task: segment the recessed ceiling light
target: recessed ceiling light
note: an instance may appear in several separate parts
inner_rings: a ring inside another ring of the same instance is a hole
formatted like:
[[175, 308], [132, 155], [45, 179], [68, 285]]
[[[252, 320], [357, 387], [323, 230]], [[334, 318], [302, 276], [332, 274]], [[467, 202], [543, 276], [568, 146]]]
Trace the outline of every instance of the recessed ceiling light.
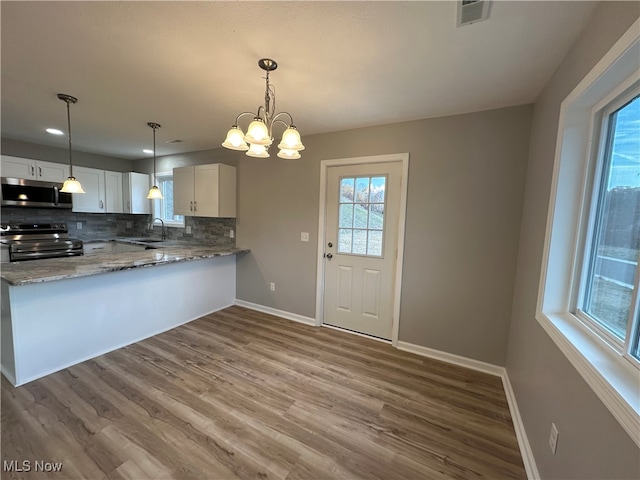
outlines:
[[153, 154], [154, 153], [153, 150], [147, 149], [143, 149], [143, 153], [149, 154]]
[[47, 128], [46, 131], [47, 133], [55, 135], [63, 135], [64, 131], [63, 133], [61, 130], [53, 128]]

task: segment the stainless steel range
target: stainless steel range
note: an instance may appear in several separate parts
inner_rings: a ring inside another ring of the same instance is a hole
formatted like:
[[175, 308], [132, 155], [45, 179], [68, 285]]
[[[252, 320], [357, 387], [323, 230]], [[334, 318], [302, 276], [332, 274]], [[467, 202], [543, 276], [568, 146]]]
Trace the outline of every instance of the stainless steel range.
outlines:
[[3, 261], [18, 261], [62, 257], [83, 255], [83, 241], [69, 238], [67, 225], [63, 223], [20, 223], [18, 224], [0, 224], [0, 239]]

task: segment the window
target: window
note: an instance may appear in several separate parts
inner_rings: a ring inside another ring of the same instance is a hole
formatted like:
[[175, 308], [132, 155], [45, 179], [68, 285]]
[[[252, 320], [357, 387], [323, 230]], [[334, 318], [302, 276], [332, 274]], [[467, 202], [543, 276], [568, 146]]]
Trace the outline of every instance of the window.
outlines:
[[153, 203], [154, 217], [161, 218], [166, 226], [184, 227], [184, 216], [180, 215], [174, 215], [173, 210], [173, 176], [172, 172], [166, 172], [164, 173], [158, 173], [156, 176], [158, 186], [161, 191], [164, 198], [161, 200], [155, 200]]
[[536, 313], [536, 319], [555, 344], [633, 440], [640, 447], [640, 328], [638, 246], [640, 235], [640, 70], [640, 30], [636, 22], [563, 101], [560, 110], [554, 168]]
[[338, 252], [344, 254], [364, 255], [382, 257], [386, 176], [377, 176], [375, 177], [352, 177], [340, 179], [340, 189], [338, 227]]
[[602, 112], [600, 133], [595, 135], [599, 139], [598, 160], [595, 164], [593, 188], [589, 218], [591, 227], [586, 234], [586, 252], [582, 267], [584, 272], [580, 287], [582, 291], [576, 310], [579, 318], [598, 331], [604, 338], [613, 343], [622, 354], [629, 354], [638, 359], [637, 347], [632, 351], [632, 332], [637, 331], [638, 307], [633, 295], [638, 289], [638, 259], [640, 243], [640, 98], [637, 91], [633, 91], [630, 99], [629, 94], [617, 99]]

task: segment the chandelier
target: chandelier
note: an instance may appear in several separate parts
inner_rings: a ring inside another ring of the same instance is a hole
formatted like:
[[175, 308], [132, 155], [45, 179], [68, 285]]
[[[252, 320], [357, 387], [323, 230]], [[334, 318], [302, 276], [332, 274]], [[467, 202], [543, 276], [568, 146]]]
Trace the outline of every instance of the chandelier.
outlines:
[[[301, 141], [300, 135], [293, 122], [292, 116], [286, 112], [275, 113], [275, 87], [269, 83], [269, 73], [277, 68], [276, 61], [264, 57], [258, 61], [259, 67], [266, 71], [265, 105], [258, 107], [257, 113], [245, 112], [238, 115], [234, 124], [228, 132], [225, 140], [221, 145], [232, 150], [245, 151], [246, 155], [257, 158], [266, 158], [270, 156], [268, 150], [273, 142], [273, 131], [276, 124], [283, 124], [285, 129], [278, 147], [280, 149], [277, 156], [284, 159], [301, 159], [300, 151], [305, 148]], [[246, 135], [238, 126], [240, 118], [249, 115], [254, 119], [248, 126]], [[288, 122], [282, 119], [288, 117]]]

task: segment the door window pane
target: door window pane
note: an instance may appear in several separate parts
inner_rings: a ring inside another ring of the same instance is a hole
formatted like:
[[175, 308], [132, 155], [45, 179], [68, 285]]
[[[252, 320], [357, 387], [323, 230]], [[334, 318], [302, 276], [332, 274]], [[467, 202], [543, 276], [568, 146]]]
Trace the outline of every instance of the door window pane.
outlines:
[[352, 253], [352, 229], [340, 229], [338, 235], [338, 253]]
[[352, 253], [366, 255], [367, 251], [367, 230], [353, 230], [353, 242]]
[[353, 177], [340, 179], [340, 194], [338, 212], [338, 253], [375, 256], [381, 257], [383, 253], [385, 192], [386, 184], [386, 176], [379, 176], [375, 177]]
[[355, 201], [358, 203], [368, 203], [369, 197], [369, 184], [370, 178], [368, 177], [366, 178], [358, 178], [355, 180], [356, 190], [356, 197]]
[[632, 300], [640, 242], [640, 101], [638, 97], [609, 116], [604, 162], [599, 183], [594, 231], [585, 292], [584, 312], [620, 340], [625, 339]]
[[353, 228], [353, 216], [354, 204], [341, 204], [339, 208], [339, 228]]
[[368, 231], [368, 237], [367, 254], [375, 256], [382, 256], [382, 231]]
[[340, 197], [340, 202], [354, 202], [354, 184], [355, 178], [345, 178], [341, 180]]
[[368, 212], [366, 207], [367, 205], [356, 204], [354, 211], [354, 227], [357, 228], [366, 229], [368, 222]]

